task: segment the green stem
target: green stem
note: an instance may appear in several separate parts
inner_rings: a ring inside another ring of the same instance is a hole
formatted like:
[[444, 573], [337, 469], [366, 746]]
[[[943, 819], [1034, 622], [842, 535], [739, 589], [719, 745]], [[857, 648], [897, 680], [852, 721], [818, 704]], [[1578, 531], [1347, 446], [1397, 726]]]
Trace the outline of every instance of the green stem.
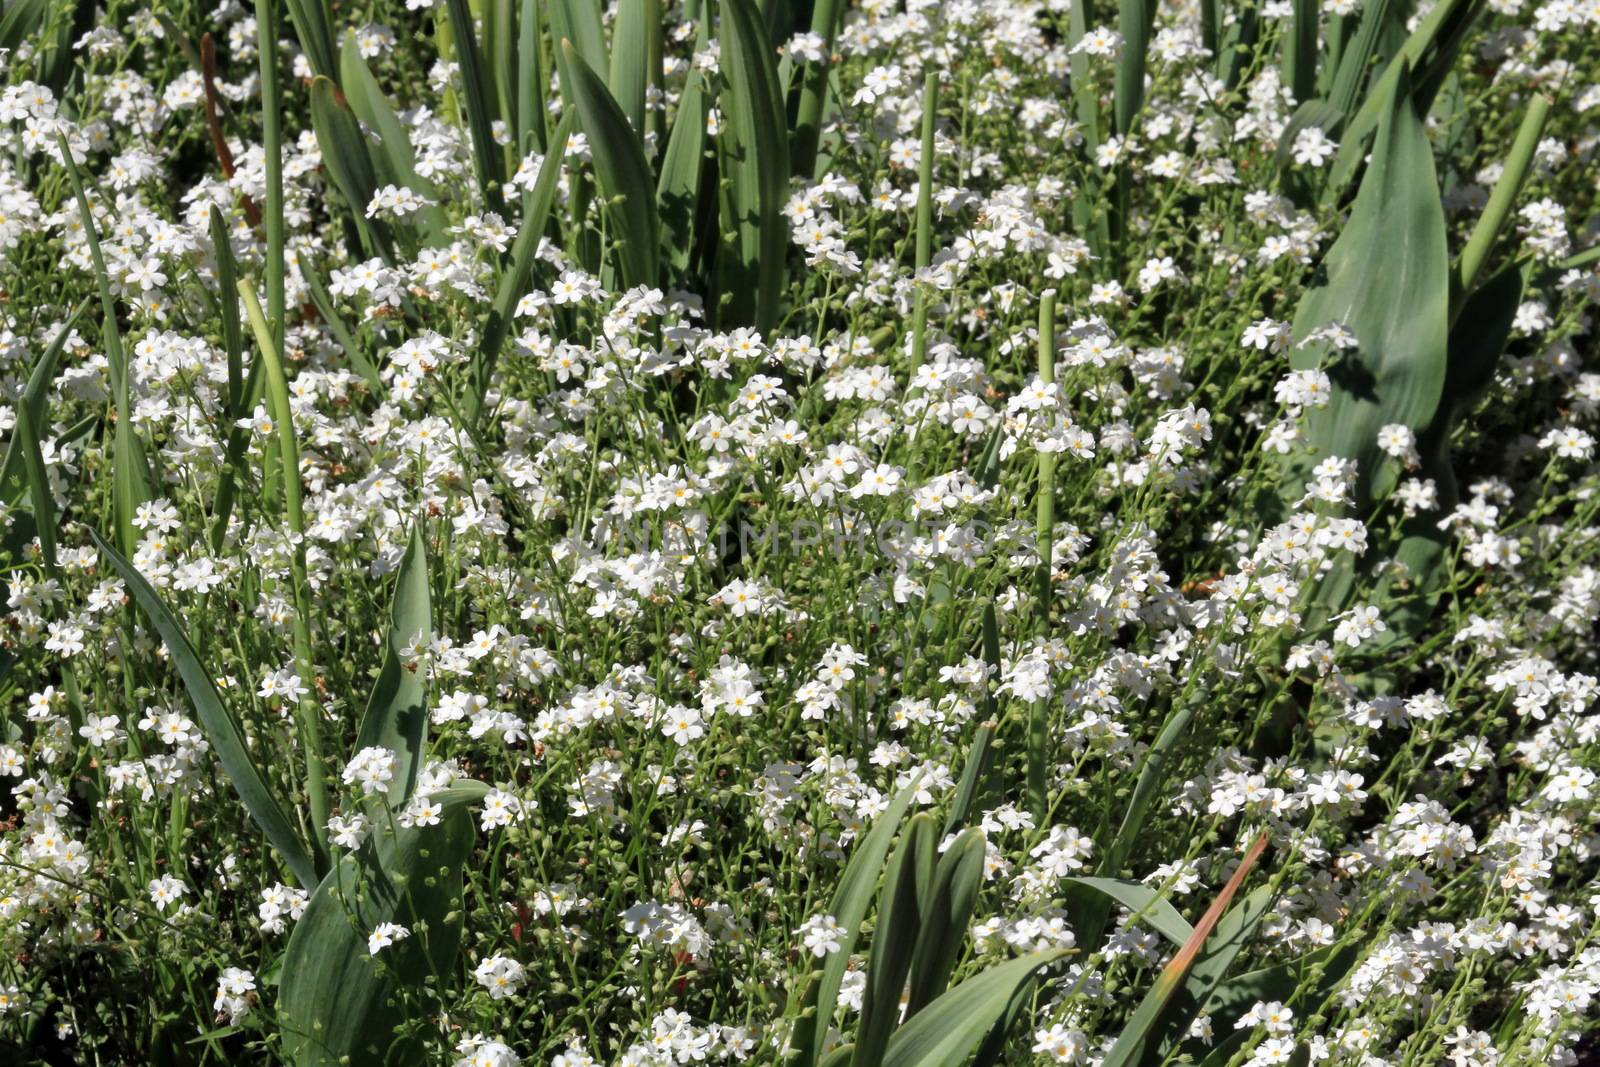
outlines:
[[1549, 113], [1550, 101], [1545, 96], [1535, 94], [1524, 116], [1500, 177], [1459, 258], [1452, 276], [1452, 324], [1459, 313], [1465, 297], [1475, 282], [1528, 174]]
[[263, 358], [267, 379], [267, 396], [278, 446], [286, 510], [292, 541], [290, 559], [296, 664], [309, 695], [299, 700], [299, 723], [305, 750], [307, 790], [310, 800], [312, 826], [319, 874], [328, 868], [327, 823], [330, 811], [326, 764], [321, 737], [321, 706], [309, 693], [315, 689], [316, 672], [311, 652], [309, 584], [307, 573], [299, 460], [285, 375], [251, 280], [244, 277], [237, 285]]

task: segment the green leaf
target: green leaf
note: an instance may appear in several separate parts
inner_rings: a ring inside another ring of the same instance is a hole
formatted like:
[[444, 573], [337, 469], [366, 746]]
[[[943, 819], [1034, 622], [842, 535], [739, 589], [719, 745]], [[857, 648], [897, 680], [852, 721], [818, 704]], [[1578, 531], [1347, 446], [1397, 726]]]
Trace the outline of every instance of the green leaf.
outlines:
[[608, 50], [606, 46], [599, 0], [550, 0], [549, 13], [552, 35], [557, 47], [558, 72], [564, 93], [570, 94], [570, 66], [561, 47], [561, 41], [570, 41], [577, 54], [593, 72], [609, 70]]
[[1067, 955], [1066, 949], [1037, 952], [994, 966], [943, 994], [897, 1030], [890, 1042], [882, 1067], [961, 1067], [1006, 1012], [1018, 987], [1030, 980], [1037, 971]]
[[1275, 155], [1276, 162], [1280, 168], [1288, 166], [1292, 158], [1293, 148], [1299, 133], [1308, 128], [1316, 127], [1331, 135], [1343, 119], [1343, 112], [1327, 101], [1311, 99], [1299, 105], [1279, 138]]
[[326, 0], [283, 0], [295, 30], [295, 35], [300, 43], [315, 77], [335, 78], [339, 74], [332, 17]]
[[[36, 362], [17, 406], [19, 412], [25, 409], [36, 426], [44, 423], [49, 389], [56, 376], [61, 356], [71, 332], [85, 307], [81, 303], [60, 326]], [[3, 465], [0, 469], [0, 505], [11, 506], [21, 499], [28, 487], [27, 460], [17, 438], [13, 437], [8, 446]]]
[[214, 203], [210, 208], [208, 221], [218, 282], [217, 298], [224, 348], [228, 363], [228, 388], [225, 411], [235, 421], [249, 414], [244, 410], [243, 329], [236, 292], [238, 271], [230, 240], [229, 229], [219, 209]]
[[211, 672], [204, 667], [181, 625], [143, 576], [94, 530], [89, 531], [93, 542], [126, 586], [128, 594], [166, 646], [173, 666], [180, 676], [200, 726], [246, 810], [287, 863], [296, 880], [306, 888], [317, 883], [312, 856], [258, 770], [239, 726], [218, 695]]
[[24, 41], [33, 39], [49, 12], [50, 0], [13, 0], [0, 15], [0, 50], [13, 53]]
[[981, 889], [986, 859], [986, 846], [983, 834], [976, 829], [968, 829], [957, 838], [938, 860], [922, 912], [921, 930], [911, 967], [910, 994], [906, 1010], [908, 1018], [922, 1010], [944, 993], [960, 956]]
[[[1441, 0], [1425, 15], [1342, 130], [1339, 149], [1322, 192], [1322, 202], [1327, 205], [1340, 199], [1367, 154], [1367, 141], [1394, 111], [1393, 95], [1402, 79], [1408, 84], [1402, 96], [1416, 95], [1412, 103], [1417, 113], [1425, 115], [1465, 36], [1467, 30], [1483, 6], [1483, 0]], [[1349, 115], [1353, 99], [1346, 103], [1349, 87], [1337, 81], [1332, 102]], [[1351, 72], [1358, 86], [1361, 72], [1358, 67]], [[1372, 32], [1381, 33], [1381, 22]], [[1420, 78], [1412, 75], [1421, 69]]]
[[974, 734], [973, 742], [968, 751], [964, 768], [945, 827], [945, 834], [954, 833], [963, 827], [971, 815], [979, 793], [993, 765], [992, 742], [996, 725], [992, 718], [980, 724]]
[[650, 85], [660, 81], [663, 48], [661, 0], [619, 0], [614, 21], [608, 83], [610, 91], [635, 132], [643, 139], [648, 129], [647, 92]]
[[721, 139], [726, 165], [724, 177], [731, 182], [728, 199], [731, 210], [732, 244], [721, 249], [718, 259], [720, 297], [727, 302], [727, 323], [748, 324], [763, 332], [777, 324], [785, 276], [789, 229], [782, 210], [788, 195], [789, 161], [783, 102], [779, 94], [773, 51], [767, 40], [762, 19], [751, 0], [724, 0], [719, 31], [721, 69], [729, 88], [719, 99], [725, 121]]
[[467, 0], [444, 0], [463, 86], [469, 133], [473, 150], [474, 170], [485, 205], [492, 211], [504, 217], [505, 209], [501, 189], [504, 179], [501, 150], [493, 138], [493, 121], [496, 116], [474, 30], [472, 14]]
[[385, 643], [385, 660], [360, 724], [354, 751], [378, 745], [397, 753], [397, 766], [388, 792], [392, 806], [399, 807], [410, 798], [424, 757], [428, 722], [425, 679], [413, 668], [405, 664], [402, 651], [419, 632], [430, 639], [433, 631], [428, 555], [421, 522], [414, 523], [410, 542], [399, 566]]
[[[376, 80], [360, 51], [354, 31], [346, 34], [340, 57], [342, 88], [351, 111], [377, 135], [378, 145], [369, 145], [374, 164], [383, 181], [405, 187], [431, 201], [437, 198], [437, 190], [432, 182], [422, 177], [416, 170], [415, 152], [408, 132]], [[441, 206], [431, 202], [420, 214], [421, 229], [430, 243], [441, 244], [448, 240], [448, 221]]]
[[810, 31], [823, 39], [824, 58], [819, 61], [807, 61], [801, 76], [801, 90], [793, 133], [792, 163], [794, 175], [808, 180], [814, 178], [822, 122], [829, 92], [830, 61], [841, 16], [847, 5], [841, 0], [815, 0]]
[[151, 478], [142, 439], [134, 430], [127, 414], [129, 405], [119, 405], [113, 433], [113, 508], [120, 540], [126, 552], [133, 553], [140, 542], [140, 533], [133, 521], [139, 506], [152, 499]]
[[[427, 997], [424, 979], [448, 980], [454, 971], [462, 934], [461, 885], [476, 835], [467, 805], [482, 799], [488, 789], [481, 782], [460, 782], [431, 798], [445, 808], [438, 825], [402, 828], [385, 819], [376, 819], [372, 835], [358, 852], [345, 854], [317, 887], [290, 936], [277, 1006], [287, 1060], [296, 1067], [405, 1067], [422, 1063], [426, 1047], [414, 1038], [397, 1042], [395, 1031], [409, 1016], [396, 994], [403, 988], [413, 997]], [[380, 923], [393, 922], [408, 928], [410, 936], [370, 955], [367, 938]]]
[[1343, 116], [1348, 114], [1355, 108], [1362, 86], [1366, 84], [1371, 72], [1371, 62], [1383, 30], [1388, 23], [1392, 0], [1368, 0], [1362, 7], [1356, 31], [1342, 52], [1329, 96], [1329, 103]]
[[547, 111], [545, 105], [548, 77], [543, 54], [543, 31], [540, 0], [521, 0], [518, 27], [518, 51], [516, 64], [515, 109], [518, 154], [525, 154], [534, 150], [548, 152]]
[[669, 269], [672, 279], [681, 283], [687, 276], [695, 242], [694, 223], [699, 200], [707, 130], [708, 103], [703, 72], [691, 69], [680, 97], [657, 184], [657, 195], [661, 226], [661, 254]]
[[[1183, 1037], [1239, 953], [1248, 943], [1274, 894], [1270, 886], [1263, 886], [1249, 894], [1217, 920], [1187, 970], [1168, 968], [1146, 996], [1106, 1057], [1102, 1067], [1125, 1067], [1132, 1063], [1152, 1067], [1162, 1062], [1167, 1049]], [[1174, 987], [1174, 979], [1183, 981], [1180, 987]]]
[[[1395, 422], [1421, 431], [1435, 415], [1443, 389], [1448, 338], [1449, 266], [1444, 217], [1430, 144], [1411, 102], [1405, 77], [1389, 83], [1388, 103], [1369, 164], [1348, 222], [1324, 258], [1316, 281], [1301, 299], [1294, 320], [1295, 347], [1290, 360], [1294, 369], [1324, 368], [1333, 385], [1330, 403], [1305, 414], [1305, 434], [1316, 461], [1333, 455], [1358, 463], [1357, 514], [1368, 515], [1372, 503], [1386, 497], [1398, 480], [1398, 466], [1377, 444], [1381, 427]], [[1357, 348], [1342, 353], [1326, 342], [1306, 342], [1308, 335], [1335, 322], [1354, 334]]]
[[885, 874], [869, 960], [861, 1013], [855, 1041], [854, 1067], [877, 1067], [900, 1014], [900, 1002], [918, 943], [922, 919], [919, 906], [918, 871], [926, 860], [931, 861], [937, 846], [933, 816], [922, 812], [910, 820]]
[[[1388, 628], [1373, 644], [1375, 652], [1415, 638], [1432, 615], [1437, 602], [1442, 560], [1448, 548], [1448, 535], [1438, 527], [1437, 516], [1451, 512], [1459, 499], [1458, 483], [1450, 456], [1450, 440], [1456, 423], [1467, 414], [1491, 382], [1512, 330], [1525, 284], [1521, 269], [1513, 263], [1470, 294], [1450, 332], [1448, 364], [1442, 400], [1429, 427], [1418, 435], [1419, 477], [1433, 479], [1438, 495], [1438, 509], [1401, 521], [1401, 539], [1391, 558], [1403, 566], [1410, 592], [1423, 594], [1406, 598], [1384, 612]], [[1398, 580], [1386, 574], [1377, 578], [1373, 595], [1378, 602], [1398, 593]], [[1355, 580], [1354, 566], [1347, 561], [1343, 570], [1334, 572], [1348, 584]]]
[[1088, 887], [1130, 909], [1138, 919], [1156, 930], [1180, 948], [1193, 933], [1193, 928], [1167, 899], [1163, 891], [1140, 883], [1117, 878], [1083, 876], [1067, 878], [1069, 882]]
[[369, 254], [376, 255], [392, 266], [395, 261], [387, 227], [380, 221], [367, 219], [365, 212], [377, 188], [377, 180], [366, 138], [355, 115], [339, 90], [329, 78], [320, 76], [313, 79], [310, 88], [310, 115], [324, 165], [346, 202], [350, 216]]
[[1117, 133], [1124, 135], [1130, 133], [1144, 100], [1147, 55], [1158, 0], [1120, 0], [1118, 30], [1123, 39], [1117, 70], [1114, 111]]
[[657, 220], [654, 192], [649, 183], [650, 172], [639, 135], [631, 126], [603, 82], [578, 53], [569, 40], [561, 43], [571, 77], [569, 86], [581, 124], [589, 140], [598, 185], [602, 195], [620, 266], [620, 275], [625, 286], [655, 285], [658, 267]]
[[1297, 103], [1310, 100], [1313, 95], [1317, 71], [1320, 4], [1315, 0], [1293, 0], [1293, 13], [1288, 29], [1283, 38], [1283, 52], [1284, 80]]
[[1211, 1017], [1213, 1030], [1219, 1032], [1231, 1031], [1237, 1021], [1258, 1002], [1286, 1002], [1297, 996], [1296, 1016], [1313, 1015], [1334, 992], [1361, 955], [1363, 947], [1359, 942], [1342, 946], [1317, 949], [1297, 959], [1244, 973], [1219, 984], [1203, 1005], [1204, 1012]]
[[[1542, 95], [1535, 95], [1531, 100], [1489, 199], [1458, 259], [1452, 278], [1453, 292], [1459, 300], [1471, 290], [1507, 218], [1532, 166], [1549, 113], [1550, 100]], [[1459, 310], [1453, 306], [1452, 315]]]
[[915, 797], [918, 782], [913, 781], [905, 786], [888, 804], [856, 847], [846, 866], [828, 912], [844, 930], [838, 950], [825, 956], [820, 975], [807, 989], [807, 1000], [814, 1009], [797, 1023], [791, 1043], [795, 1051], [793, 1067], [807, 1067], [818, 1062], [822, 1045], [836, 1007], [839, 988], [897, 828]]
[[15, 445], [21, 450], [27, 475], [30, 504], [33, 514], [43, 562], [47, 572], [54, 577], [57, 573], [56, 534], [57, 520], [46, 467], [29, 405], [25, 403], [17, 406], [15, 413]]

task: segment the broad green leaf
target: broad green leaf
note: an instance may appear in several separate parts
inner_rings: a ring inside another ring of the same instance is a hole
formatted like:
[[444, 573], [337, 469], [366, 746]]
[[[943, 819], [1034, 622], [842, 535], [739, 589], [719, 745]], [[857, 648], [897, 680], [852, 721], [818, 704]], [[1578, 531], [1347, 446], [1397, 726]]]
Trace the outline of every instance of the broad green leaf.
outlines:
[[1312, 99], [1317, 73], [1320, 8], [1319, 0], [1293, 0], [1293, 13], [1283, 37], [1283, 58], [1284, 80], [1297, 103]]
[[[59, 327], [34, 366], [17, 407], [19, 411], [26, 410], [36, 427], [44, 423], [49, 389], [55, 378], [66, 343], [85, 306], [80, 304]], [[10, 506], [16, 504], [26, 492], [28, 483], [27, 460], [17, 438], [13, 437], [8, 446], [3, 465], [0, 469], [0, 505]]]
[[574, 93], [571, 65], [562, 44], [569, 40], [577, 54], [592, 71], [598, 74], [609, 71], [610, 64], [603, 26], [600, 0], [549, 0], [548, 15], [559, 83], [564, 101], [571, 101]]
[[[438, 825], [404, 828], [378, 817], [370, 838], [358, 852], [344, 854], [314, 891], [289, 940], [279, 994], [278, 1015], [286, 1057], [293, 1067], [409, 1067], [423, 1062], [425, 1047], [415, 1039], [397, 1041], [395, 1029], [409, 1017], [397, 996], [402, 990], [411, 997], [431, 997], [423, 979], [446, 981], [453, 974], [462, 934], [461, 899], [464, 871], [474, 843], [474, 827], [467, 805], [481, 799], [488, 789], [480, 782], [462, 782], [431, 798], [445, 809]], [[411, 935], [371, 955], [367, 936], [385, 921], [406, 927]]]
[[544, 38], [541, 11], [542, 6], [539, 0], [520, 0], [515, 92], [515, 114], [518, 154], [522, 155], [532, 151], [547, 152], [549, 144], [545, 102], [548, 85], [548, 69], [545, 65], [543, 52]]
[[1071, 877], [1067, 881], [1090, 888], [1130, 909], [1139, 920], [1156, 930], [1180, 948], [1193, 933], [1193, 928], [1178, 912], [1160, 890], [1140, 883], [1117, 878], [1083, 876]]
[[838, 950], [825, 956], [820, 975], [808, 986], [806, 999], [812, 1011], [797, 1023], [791, 1043], [796, 1053], [791, 1062], [796, 1067], [807, 1067], [818, 1062], [823, 1042], [837, 1005], [838, 991], [895, 833], [917, 793], [917, 783], [913, 780], [896, 794], [857, 845], [846, 866], [828, 912], [841, 926], [843, 934]]
[[395, 261], [387, 226], [380, 221], [367, 219], [365, 212], [377, 188], [377, 178], [366, 138], [354, 113], [330, 78], [320, 76], [313, 79], [310, 88], [310, 115], [323, 162], [336, 187], [344, 198], [351, 218], [369, 254], [378, 256], [391, 266]]
[[922, 920], [919, 907], [918, 872], [926, 856], [930, 860], [936, 847], [934, 818], [925, 812], [912, 817], [889, 864], [880, 896], [852, 1062], [855, 1067], [877, 1067], [900, 1013], [900, 1002], [918, 943]]
[[[1483, 0], [1441, 0], [1425, 15], [1343, 128], [1339, 148], [1322, 193], [1323, 204], [1339, 201], [1366, 155], [1368, 139], [1382, 126], [1394, 110], [1393, 96], [1402, 80], [1407, 86], [1401, 97], [1415, 97], [1411, 102], [1417, 114], [1426, 114], [1435, 92], [1449, 69], [1469, 27], [1483, 7]], [[1333, 102], [1339, 107], [1343, 98], [1337, 85]]]
[[1335, 990], [1362, 954], [1363, 945], [1356, 943], [1339, 947], [1318, 949], [1294, 960], [1243, 973], [1218, 985], [1204, 1004], [1203, 1011], [1211, 1017], [1214, 1032], [1231, 1031], [1237, 1021], [1258, 1002], [1287, 1002], [1299, 992], [1296, 1015], [1313, 1014]]
[[467, 0], [445, 0], [445, 10], [448, 14], [456, 60], [459, 65], [476, 178], [485, 206], [504, 218], [505, 210], [501, 189], [504, 179], [502, 154], [493, 136], [493, 123], [496, 115], [474, 29], [472, 13]]
[[1343, 112], [1327, 101], [1311, 99], [1299, 105], [1279, 138], [1275, 155], [1276, 161], [1280, 168], [1288, 166], [1291, 160], [1294, 144], [1300, 132], [1311, 127], [1319, 128], [1331, 136], [1343, 119]]
[[339, 76], [334, 25], [327, 0], [283, 0], [298, 39], [312, 70], [313, 76], [333, 79]]
[[120, 540], [126, 552], [133, 553], [140, 542], [140, 534], [134, 520], [138, 507], [153, 498], [152, 481], [142, 439], [134, 429], [127, 415], [131, 405], [119, 405], [113, 433], [113, 508]]
[[[1186, 944], [1155, 983], [1106, 1056], [1103, 1067], [1124, 1067], [1136, 1063], [1143, 1067], [1156, 1067], [1172, 1043], [1181, 1040], [1241, 950], [1247, 945], [1273, 896], [1271, 886], [1262, 886], [1208, 924], [1204, 919]], [[1218, 902], [1225, 905], [1231, 896], [1226, 888]], [[1229, 888], [1236, 889], [1238, 881], [1230, 881]], [[1249, 867], [1241, 864], [1241, 874]]]
[[241, 473], [250, 431], [235, 424], [251, 414], [259, 391], [261, 376], [258, 361], [252, 361], [247, 375], [243, 368], [244, 341], [237, 294], [238, 267], [231, 245], [227, 225], [214, 204], [210, 211], [210, 231], [217, 274], [217, 303], [220, 310], [224, 347], [228, 362], [228, 390], [224, 412], [228, 420], [225, 456], [213, 499], [213, 516], [208, 539], [213, 552], [222, 551], [234, 503], [236, 488]]
[[680, 284], [686, 279], [695, 242], [694, 222], [699, 201], [707, 130], [708, 104], [703, 72], [691, 69], [680, 97], [657, 184], [657, 198], [659, 207], [661, 252], [672, 279]]
[[1000, 649], [997, 619], [993, 599], [984, 604], [981, 623], [982, 654], [990, 672], [984, 700], [984, 719], [975, 732], [944, 828], [945, 836], [958, 832], [970, 817], [991, 771], [993, 762], [992, 741], [999, 717], [999, 708], [995, 690], [1001, 675]]
[[[1438, 496], [1438, 509], [1401, 521], [1401, 539], [1391, 558], [1403, 566], [1405, 590], [1424, 594], [1407, 598], [1384, 612], [1388, 628], [1372, 645], [1377, 651], [1412, 639], [1430, 619], [1437, 603], [1440, 566], [1448, 547], [1448, 535], [1438, 527], [1437, 516], [1451, 512], [1459, 499], [1458, 483], [1450, 456], [1450, 440], [1453, 429], [1490, 384], [1512, 330], [1525, 282], [1520, 268], [1513, 263], [1469, 295], [1450, 334], [1449, 359], [1443, 397], [1430, 425], [1417, 438], [1421, 465], [1417, 476], [1433, 480]], [[1378, 601], [1401, 591], [1401, 581], [1386, 574], [1377, 578], [1373, 593]], [[1346, 559], [1335, 575], [1349, 585], [1355, 581], [1354, 563]]]
[[659, 81], [662, 68], [662, 0], [619, 0], [614, 21], [608, 80], [609, 90], [640, 139], [647, 133], [649, 116], [646, 106], [648, 88]]
[[581, 124], [588, 137], [598, 186], [602, 195], [624, 286], [655, 285], [658, 267], [657, 220], [654, 191], [649, 182], [650, 172], [639, 135], [630, 125], [598, 74], [588, 66], [569, 41], [563, 41], [562, 46], [570, 74], [569, 85]]
[[961, 954], [982, 885], [986, 856], [985, 838], [979, 830], [969, 828], [959, 836], [939, 858], [922, 911], [920, 933], [911, 967], [910, 994], [906, 1010], [908, 1019], [944, 993]]
[[944, 993], [894, 1033], [882, 1062], [883, 1067], [961, 1067], [1006, 1012], [1018, 987], [1031, 979], [1036, 972], [1067, 955], [1066, 950], [1040, 951], [993, 966]]
[[995, 723], [992, 717], [987, 721], [981, 723], [975, 732], [973, 742], [968, 750], [965, 764], [945, 827], [945, 834], [953, 833], [962, 828], [971, 816], [978, 796], [993, 765], [992, 742], [995, 730]]
[[241, 409], [244, 400], [243, 329], [236, 292], [238, 270], [230, 239], [229, 230], [217, 206], [212, 204], [208, 219], [218, 283], [217, 298], [224, 348], [228, 363], [228, 386], [226, 412], [234, 420], [249, 414]]
[[15, 445], [21, 450], [28, 483], [28, 494], [44, 565], [49, 575], [57, 575], [56, 533], [57, 521], [48, 475], [35, 425], [35, 418], [30, 412], [28, 404], [17, 405], [15, 413]]
[[801, 78], [801, 89], [792, 140], [793, 174], [808, 180], [814, 178], [823, 117], [830, 89], [830, 62], [841, 17], [847, 5], [841, 0], [815, 0], [810, 31], [823, 39], [824, 60], [807, 62]]
[[[514, 50], [519, 42], [513, 16], [520, 0], [482, 0], [480, 8], [483, 37], [481, 51], [484, 64], [484, 86], [490, 100], [491, 114], [504, 122], [508, 131], [515, 133], [517, 103], [514, 83], [517, 61]], [[511, 143], [500, 146], [502, 161], [501, 175], [514, 173], [520, 155], [516, 139], [512, 138]]]
[[[1362, 88], [1370, 77], [1372, 61], [1383, 29], [1388, 24], [1393, 0], [1368, 0], [1362, 6], [1355, 34], [1343, 49], [1328, 99], [1330, 104], [1342, 118], [1355, 108]], [[1330, 136], [1336, 129], [1329, 129]]]
[[767, 332], [777, 323], [785, 276], [789, 229], [783, 210], [788, 194], [789, 162], [783, 102], [779, 95], [773, 50], [767, 40], [761, 15], [751, 0], [723, 0], [719, 30], [721, 70], [729, 85], [718, 100], [725, 119], [721, 140], [726, 168], [724, 176], [731, 184], [727, 200], [731, 211], [732, 243], [718, 250], [719, 296], [729, 301], [725, 309], [728, 324], [748, 324]]
[[1226, 1067], [1252, 1035], [1251, 1029], [1243, 1029], [1229, 1034], [1211, 1048], [1200, 1062], [1200, 1067]]
[[410, 540], [399, 567], [390, 611], [384, 662], [361, 721], [354, 751], [378, 745], [397, 753], [397, 766], [388, 792], [392, 806], [399, 807], [410, 798], [425, 752], [428, 718], [425, 704], [426, 680], [404, 662], [402, 651], [419, 632], [428, 640], [433, 632], [428, 554], [421, 522], [414, 523]]
[[0, 15], [0, 51], [15, 52], [18, 46], [27, 40], [32, 40], [49, 12], [50, 0], [13, 0]]
[[298, 883], [308, 888], [317, 883], [315, 868], [310, 852], [262, 776], [246, 744], [243, 733], [216, 690], [212, 673], [204, 667], [181, 625], [143, 576], [94, 530], [89, 531], [93, 542], [126, 586], [128, 594], [166, 646], [173, 666], [182, 680], [200, 726], [246, 810], [289, 867]]
[[[435, 200], [438, 194], [434, 184], [416, 171], [415, 152], [408, 132], [376, 80], [362, 55], [354, 31], [346, 34], [340, 56], [341, 86], [351, 110], [379, 138], [376, 146], [369, 146], [376, 170], [385, 182], [403, 186], [424, 197]], [[448, 240], [448, 221], [440, 205], [431, 202], [420, 214], [421, 229], [431, 244], [441, 244]]]
[[1117, 68], [1114, 113], [1117, 133], [1126, 135], [1131, 132], [1144, 100], [1147, 55], [1158, 0], [1119, 0], [1118, 30], [1123, 39]]
[[1452, 320], [1472, 288], [1511, 210], [1531, 167], [1549, 114], [1550, 102], [1547, 97], [1535, 94], [1531, 100], [1489, 199], [1461, 253], [1452, 276], [1453, 294]]
[[[1290, 360], [1294, 369], [1324, 368], [1333, 383], [1329, 404], [1306, 412], [1305, 433], [1315, 462], [1331, 456], [1357, 461], [1356, 513], [1367, 515], [1373, 502], [1385, 498], [1397, 482], [1398, 466], [1377, 444], [1381, 427], [1398, 422], [1419, 431], [1432, 419], [1440, 400], [1445, 377], [1449, 300], [1449, 264], [1444, 221], [1430, 144], [1411, 102], [1404, 77], [1390, 83], [1387, 109], [1377, 135], [1372, 158], [1347, 223], [1320, 265], [1316, 281], [1301, 299], [1294, 320], [1295, 347]], [[1356, 348], [1341, 352], [1326, 341], [1307, 341], [1310, 334], [1332, 324], [1340, 324], [1355, 337]]]

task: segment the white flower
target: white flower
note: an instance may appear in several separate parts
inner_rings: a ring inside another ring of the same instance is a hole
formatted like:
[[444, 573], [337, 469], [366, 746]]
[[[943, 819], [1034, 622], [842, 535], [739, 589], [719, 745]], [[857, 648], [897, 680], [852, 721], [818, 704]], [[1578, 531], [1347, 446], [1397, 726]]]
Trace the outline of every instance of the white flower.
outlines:
[[480, 814], [480, 824], [485, 831], [508, 825], [521, 819], [523, 812], [523, 802], [512, 794], [499, 789], [493, 789], [485, 796]]
[[516, 961], [503, 956], [495, 955], [482, 960], [474, 971], [475, 980], [489, 991], [491, 997], [498, 1000], [516, 994], [525, 976], [524, 968]]
[[410, 932], [406, 927], [390, 922], [379, 923], [369, 935], [368, 940], [369, 955], [377, 955], [382, 949], [410, 936]]
[[812, 917], [803, 924], [798, 931], [804, 947], [818, 958], [840, 950], [846, 932], [833, 916], [824, 914]]
[[397, 767], [397, 759], [394, 752], [382, 746], [372, 746], [358, 751], [344, 769], [343, 780], [346, 785], [358, 784], [363, 795], [369, 795], [387, 788]]

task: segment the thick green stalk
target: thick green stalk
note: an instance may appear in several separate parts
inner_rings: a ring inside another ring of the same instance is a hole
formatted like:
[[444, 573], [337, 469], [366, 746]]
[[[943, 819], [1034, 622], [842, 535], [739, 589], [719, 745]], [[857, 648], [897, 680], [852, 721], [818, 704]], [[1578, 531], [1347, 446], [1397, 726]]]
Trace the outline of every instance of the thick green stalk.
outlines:
[[[294, 603], [294, 640], [297, 667], [308, 693], [315, 690], [315, 667], [311, 653], [309, 588], [304, 541], [304, 520], [299, 459], [286, 378], [251, 279], [245, 277], [237, 285], [261, 353], [267, 379], [266, 391], [282, 468], [286, 512], [293, 543], [290, 558], [292, 594]], [[321, 736], [321, 707], [310, 695], [299, 701], [299, 719], [306, 760], [307, 789], [310, 800], [312, 826], [319, 874], [328, 866], [327, 825], [330, 809], [326, 765]]]
[[1550, 101], [1544, 95], [1535, 95], [1530, 103], [1500, 176], [1457, 262], [1452, 276], [1453, 322], [1467, 294], [1474, 284], [1529, 172], [1549, 113]]
[[[1038, 629], [1042, 636], [1049, 636], [1050, 608], [1053, 597], [1053, 548], [1055, 521], [1055, 455], [1041, 450], [1038, 456], [1039, 481], [1036, 522], [1036, 548], [1039, 555], [1035, 594]], [[1037, 700], [1030, 707], [1027, 736], [1027, 787], [1029, 808], [1042, 826], [1049, 809], [1047, 765], [1049, 752], [1049, 701]], [[1054, 384], [1055, 315], [1056, 291], [1052, 289], [1041, 294], [1038, 330], [1038, 372], [1044, 385]]]
[[[916, 215], [915, 267], [918, 275], [930, 265], [932, 250], [932, 197], [936, 115], [938, 100], [938, 73], [931, 71], [926, 75], [922, 102], [923, 112], [918, 178], [919, 182]], [[927, 347], [926, 327], [928, 308], [927, 287], [919, 282], [915, 286], [915, 297], [911, 377], [913, 381], [926, 357]]]

